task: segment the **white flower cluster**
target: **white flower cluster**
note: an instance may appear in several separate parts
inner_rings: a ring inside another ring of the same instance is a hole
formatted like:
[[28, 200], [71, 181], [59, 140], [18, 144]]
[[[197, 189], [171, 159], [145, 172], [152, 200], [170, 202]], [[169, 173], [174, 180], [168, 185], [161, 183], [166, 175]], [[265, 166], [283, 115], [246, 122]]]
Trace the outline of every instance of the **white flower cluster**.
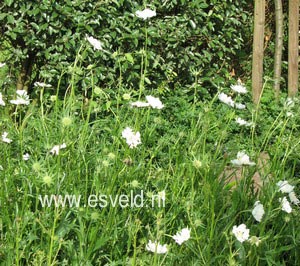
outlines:
[[135, 12], [135, 15], [139, 18], [143, 19], [144, 20], [148, 20], [146, 19], [151, 18], [155, 16], [156, 16], [156, 11], [154, 11], [148, 8], [145, 9], [141, 11], [139, 10]]
[[[284, 181], [280, 180], [276, 185], [280, 188], [278, 189], [280, 192], [288, 194], [290, 201], [295, 205], [299, 205], [300, 201], [297, 197], [294, 191], [294, 186], [290, 185], [285, 179]], [[289, 202], [286, 197], [282, 197], [284, 198], [280, 198], [279, 201], [281, 204], [281, 209], [286, 212], [289, 213], [293, 212], [292, 211], [292, 208]]]
[[130, 148], [134, 148], [138, 146], [137, 145], [141, 144], [141, 141], [140, 132], [138, 132], [134, 133], [130, 127], [126, 127], [122, 132], [122, 137], [126, 139], [126, 143], [128, 144]]
[[55, 145], [50, 151], [51, 154], [54, 155], [59, 155], [60, 150], [65, 148], [67, 147], [65, 143], [64, 143], [60, 145]]
[[159, 98], [154, 97], [150, 95], [149, 94], [146, 98], [147, 102], [143, 102], [139, 101], [133, 102], [131, 104], [132, 107], [149, 107], [149, 106], [155, 109], [162, 109], [164, 106], [160, 100]]
[[[147, 245], [146, 246], [146, 250], [155, 253], [160, 254], [164, 254], [168, 252], [168, 248], [166, 244], [162, 245], [158, 242], [157, 241], [151, 242], [153, 241], [149, 240]], [[172, 237], [178, 245], [182, 245], [185, 242], [190, 239], [190, 229], [188, 228], [183, 228], [182, 230], [178, 232], [173, 236]]]
[[29, 97], [27, 93], [27, 91], [23, 90], [18, 90], [16, 91], [17, 97], [15, 100], [10, 100], [10, 103], [17, 105], [28, 105], [30, 102]]
[[231, 163], [235, 166], [240, 166], [247, 165], [251, 166], [255, 165], [255, 163], [250, 161], [249, 156], [243, 151], [241, 151], [237, 153], [237, 158], [232, 160], [231, 159]]

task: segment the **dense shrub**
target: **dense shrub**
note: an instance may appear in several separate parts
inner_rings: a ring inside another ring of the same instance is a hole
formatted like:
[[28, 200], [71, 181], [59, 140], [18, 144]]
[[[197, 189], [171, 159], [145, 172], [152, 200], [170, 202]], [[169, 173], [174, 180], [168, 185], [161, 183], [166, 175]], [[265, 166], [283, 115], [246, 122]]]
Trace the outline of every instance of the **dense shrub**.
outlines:
[[[55, 82], [59, 77], [63, 69], [70, 66], [75, 60], [77, 53], [80, 53], [78, 64], [94, 69], [95, 82], [100, 85], [113, 87], [119, 84], [134, 88], [138, 88], [142, 72], [149, 87], [158, 88], [172, 88], [178, 81], [182, 86], [200, 82], [199, 76], [212, 77], [217, 73], [228, 73], [232, 67], [232, 60], [243, 45], [243, 33], [249, 31], [247, 1], [208, 1], [204, 0], [190, 1], [179, 0], [166, 1], [152, 1], [150, 8], [156, 10], [157, 16], [145, 22], [134, 15], [135, 11], [143, 9], [142, 1], [80, 1], [76, 0], [58, 1], [44, 1], [34, 2], [5, 0], [0, 7], [1, 38], [11, 51], [10, 55], [7, 61], [11, 69], [19, 69], [19, 88], [27, 84], [32, 85], [35, 80], [40, 79], [49, 82]], [[84, 38], [88, 35], [99, 39], [103, 44], [104, 51], [93, 51]], [[77, 74], [82, 78], [83, 72]]]

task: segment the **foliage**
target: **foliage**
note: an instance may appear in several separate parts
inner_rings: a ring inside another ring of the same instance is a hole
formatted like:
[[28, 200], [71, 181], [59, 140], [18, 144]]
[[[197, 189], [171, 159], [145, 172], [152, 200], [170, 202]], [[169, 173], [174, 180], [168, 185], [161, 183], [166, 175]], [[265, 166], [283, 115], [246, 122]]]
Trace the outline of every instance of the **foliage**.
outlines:
[[[113, 88], [121, 83], [130, 88], [137, 88], [141, 78], [140, 73], [146, 69], [144, 77], [148, 87], [159, 88], [174, 88], [174, 84], [179, 83], [183, 86], [201, 81], [202, 76], [213, 78], [217, 72], [228, 76], [229, 71], [234, 67], [231, 62], [243, 45], [243, 37], [247, 30], [249, 15], [247, 7], [247, 1], [207, 1], [203, 0], [193, 1], [151, 1], [151, 7], [157, 11], [157, 16], [148, 21], [144, 22], [135, 16], [133, 12], [144, 8], [140, 1], [51, 1], [31, 2], [5, 0], [0, 7], [1, 36], [2, 40], [6, 40], [6, 46], [11, 52], [7, 59], [11, 71], [21, 70], [26, 60], [30, 59], [29, 64], [33, 64], [34, 68], [30, 82], [31, 86], [35, 80], [42, 80], [55, 83], [74, 61], [78, 50], [85, 50], [79, 63], [83, 68], [92, 67], [98, 74], [94, 82], [101, 87], [109, 87]], [[87, 43], [85, 39], [86, 35], [93, 36], [103, 42], [104, 51], [94, 51]], [[84, 73], [78, 71], [77, 75], [84, 91], [86, 85]], [[63, 83], [67, 86], [67, 76]]]

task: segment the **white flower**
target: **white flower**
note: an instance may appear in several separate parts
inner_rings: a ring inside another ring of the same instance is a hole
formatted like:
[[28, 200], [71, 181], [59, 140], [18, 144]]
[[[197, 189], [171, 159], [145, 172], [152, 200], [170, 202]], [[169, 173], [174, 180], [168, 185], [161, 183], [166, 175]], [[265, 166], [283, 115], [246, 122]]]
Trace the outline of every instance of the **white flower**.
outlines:
[[286, 115], [288, 117], [294, 117], [294, 114], [291, 112], [287, 112]]
[[89, 37], [90, 36], [86, 36], [87, 41], [93, 46], [94, 50], [103, 50], [103, 46], [102, 48], [103, 43], [96, 39], [91, 36]]
[[176, 241], [176, 243], [180, 245], [184, 242], [188, 240], [190, 237], [190, 229], [187, 228], [183, 228], [181, 231], [177, 232], [177, 234], [171, 237]]
[[247, 91], [246, 87], [245, 87], [242, 85], [231, 85], [231, 89], [236, 92], [239, 93], [243, 94], [247, 93]]
[[236, 225], [234, 226], [233, 227], [232, 232], [235, 236], [239, 242], [243, 243], [245, 241], [249, 239], [249, 234], [250, 230], [246, 228], [246, 225], [244, 224], [242, 224], [237, 227]]
[[231, 163], [236, 166], [249, 165], [255, 165], [255, 163], [250, 161], [249, 156], [243, 151], [237, 153], [237, 159], [231, 160]]
[[264, 209], [263, 205], [259, 202], [261, 201], [256, 201], [254, 204], [254, 209], [252, 210], [252, 214], [256, 221], [261, 222], [263, 216], [265, 212]]
[[34, 86], [39, 87], [43, 87], [48, 88], [52, 87], [52, 85], [41, 82], [36, 82], [35, 81]]
[[27, 96], [27, 91], [23, 90], [18, 90], [16, 91], [17, 97], [17, 99], [15, 100], [10, 100], [10, 103], [17, 105], [28, 105], [30, 102], [28, 94]]
[[149, 104], [152, 108], [161, 109], [164, 107], [164, 106], [160, 100], [159, 98], [154, 97], [150, 95], [146, 96], [146, 99]]
[[290, 205], [290, 204], [286, 198], [287, 197], [282, 197], [284, 198], [279, 198], [279, 202], [281, 203], [281, 209], [286, 212], [289, 213], [293, 212], [292, 211], [292, 209]]
[[2, 141], [6, 143], [10, 143], [13, 141], [11, 139], [7, 138], [8, 134], [9, 133], [5, 132], [2, 134]]
[[279, 187], [279, 191], [281, 191], [283, 193], [289, 193], [293, 191], [294, 187], [294, 186], [291, 185], [287, 182], [289, 181], [284, 181], [280, 180], [276, 185]]
[[27, 153], [23, 155], [23, 160], [25, 161], [29, 160], [30, 156], [28, 153]]
[[3, 97], [1, 92], [0, 95], [0, 105], [5, 106], [5, 102], [3, 101]]
[[7, 63], [1, 63], [0, 61], [0, 68], [4, 67], [6, 64]]
[[300, 201], [297, 197], [294, 191], [291, 191], [289, 194], [290, 201], [294, 204], [297, 205], [300, 203]]
[[168, 251], [167, 246], [166, 244], [162, 245], [156, 241], [154, 242], [153, 243], [150, 239], [148, 243], [146, 246], [146, 250], [147, 250], [151, 252], [159, 254], [163, 254], [167, 252]]
[[134, 133], [131, 128], [127, 127], [122, 131], [122, 137], [126, 139], [126, 141], [130, 148], [134, 148], [141, 143], [140, 133], [138, 132]]
[[243, 125], [247, 126], [251, 126], [252, 124], [252, 122], [248, 122], [244, 120], [239, 117], [236, 118], [236, 123], [238, 123], [238, 124], [243, 126]]
[[247, 107], [243, 104], [239, 103], [235, 103], [235, 108], [237, 109], [241, 109], [241, 110], [246, 108]]
[[58, 155], [60, 151], [60, 149], [62, 149], [66, 148], [66, 144], [64, 143], [60, 145], [55, 145], [50, 151], [50, 153], [54, 155]]
[[224, 103], [232, 107], [234, 107], [235, 104], [234, 103], [233, 99], [229, 96], [224, 93], [220, 93], [218, 96], [219, 100]]
[[145, 20], [152, 17], [156, 16], [156, 11], [154, 11], [148, 8], [147, 8], [142, 11], [139, 10], [135, 12], [135, 15], [140, 18]]
[[147, 102], [135, 101], [137, 102], [133, 102], [129, 104], [133, 107], [148, 107], [151, 105]]

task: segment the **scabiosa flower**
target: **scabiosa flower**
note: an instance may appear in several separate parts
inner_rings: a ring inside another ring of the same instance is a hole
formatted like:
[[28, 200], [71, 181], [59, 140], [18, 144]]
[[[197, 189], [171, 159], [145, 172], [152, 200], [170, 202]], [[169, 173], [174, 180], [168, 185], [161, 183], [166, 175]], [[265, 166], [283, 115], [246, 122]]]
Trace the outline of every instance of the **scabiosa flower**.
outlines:
[[300, 201], [297, 197], [294, 191], [291, 191], [289, 194], [290, 201], [294, 204], [297, 205], [300, 203]]
[[259, 202], [261, 201], [256, 201], [254, 205], [254, 209], [252, 210], [252, 214], [256, 221], [261, 222], [263, 216], [265, 212], [264, 209], [263, 205]]
[[35, 82], [34, 85], [36, 87], [38, 87], [49, 88], [53, 86], [51, 84], [47, 84], [42, 82]]
[[148, 243], [146, 246], [146, 250], [147, 250], [154, 253], [160, 254], [164, 254], [168, 251], [167, 246], [166, 244], [162, 245], [158, 242], [156, 241], [152, 242], [150, 239]]
[[250, 161], [249, 156], [243, 151], [237, 153], [237, 159], [231, 160], [231, 163], [236, 166], [248, 165], [253, 166], [251, 165], [255, 165], [255, 163]]
[[241, 110], [246, 108], [246, 105], [239, 103], [235, 103], [234, 107], [237, 109], [240, 109]]
[[200, 169], [202, 166], [202, 162], [199, 160], [195, 159], [193, 162], [193, 166], [197, 169]]
[[44, 175], [42, 178], [43, 183], [49, 186], [50, 185], [52, 184], [53, 180], [51, 176], [49, 175]]
[[13, 141], [7, 137], [8, 135], [7, 131], [6, 133], [5, 131], [2, 135], [2, 141], [6, 143], [10, 143]]
[[126, 139], [126, 141], [130, 148], [134, 148], [141, 143], [140, 133], [138, 132], [134, 133], [130, 127], [126, 127], [122, 132], [122, 137]]
[[5, 103], [3, 99], [2, 93], [0, 93], [0, 105], [5, 106]]
[[50, 151], [51, 154], [54, 155], [58, 155], [60, 151], [60, 149], [62, 149], [66, 148], [66, 144], [64, 143], [60, 145], [55, 145]]
[[282, 197], [284, 198], [279, 198], [279, 202], [281, 203], [281, 209], [286, 212], [289, 213], [293, 212], [292, 211], [292, 209], [289, 202], [288, 201], [286, 197]]
[[65, 127], [71, 126], [73, 121], [72, 117], [68, 116], [64, 116], [61, 121], [62, 125]]
[[139, 10], [135, 12], [135, 14], [137, 17], [142, 19], [145, 20], [149, 18], [151, 18], [155, 16], [156, 16], [156, 11], [154, 11], [148, 8], [145, 9], [141, 11]]
[[10, 100], [10, 103], [17, 105], [28, 105], [30, 102], [29, 97], [27, 93], [27, 91], [23, 90], [18, 90], [16, 91], [17, 97], [17, 99], [15, 100]]
[[102, 45], [103, 46], [102, 42], [98, 40], [91, 36], [86, 36], [86, 40], [93, 46], [94, 50], [103, 50], [103, 49]]
[[282, 181], [282, 180], [276, 183], [278, 184], [275, 184], [279, 187], [279, 191], [281, 191], [283, 193], [289, 193], [293, 191], [294, 187], [295, 186], [290, 185], [288, 182], [289, 181]]
[[154, 97], [150, 95], [146, 96], [146, 99], [149, 104], [152, 108], [158, 109], [162, 109], [164, 106], [160, 100], [159, 98]]
[[175, 240], [176, 243], [180, 245], [184, 242], [188, 240], [190, 237], [190, 229], [188, 228], [183, 228], [181, 231], [177, 232], [177, 234], [171, 237]]
[[232, 231], [232, 232], [235, 236], [239, 242], [243, 243], [245, 241], [249, 239], [249, 234], [250, 230], [248, 229], [247, 228], [245, 224], [242, 224], [238, 226], [234, 225]]
[[251, 126], [252, 124], [252, 122], [248, 122], [243, 119], [242, 119], [239, 117], [236, 118], [236, 123], [237, 123], [242, 126]]
[[26, 161], [30, 159], [30, 155], [27, 153], [23, 155], [23, 160]]
[[244, 94], [248, 92], [247, 91], [246, 87], [245, 87], [242, 85], [231, 85], [231, 86], [230, 88], [234, 91], [240, 94]]
[[137, 102], [133, 102], [129, 104], [133, 107], [148, 107], [151, 105], [147, 102], [135, 101]]
[[123, 99], [126, 100], [130, 100], [131, 99], [131, 95], [128, 93], [124, 93], [122, 96]]
[[219, 94], [218, 97], [220, 101], [232, 107], [234, 107], [235, 104], [234, 103], [233, 99], [229, 96], [222, 92], [222, 93]]

